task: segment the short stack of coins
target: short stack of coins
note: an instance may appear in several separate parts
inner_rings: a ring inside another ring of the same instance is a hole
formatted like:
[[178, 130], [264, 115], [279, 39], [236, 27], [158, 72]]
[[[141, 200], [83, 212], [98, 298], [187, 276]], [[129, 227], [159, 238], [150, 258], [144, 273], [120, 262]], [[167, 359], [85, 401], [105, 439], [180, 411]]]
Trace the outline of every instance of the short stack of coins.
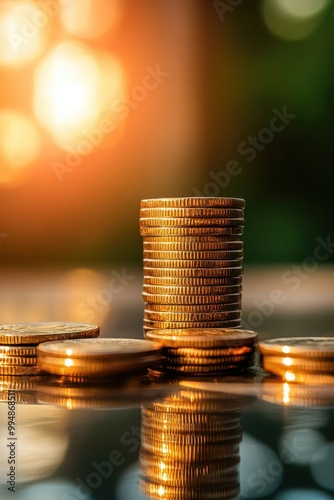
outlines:
[[239, 493], [239, 478], [238, 471], [240, 459], [239, 448], [242, 436], [242, 431], [240, 421], [241, 409], [245, 403], [240, 397], [190, 390], [182, 390], [150, 405], [143, 405], [142, 412], [139, 488], [149, 499], [229, 499], [236, 498]]
[[267, 340], [259, 343], [260, 361], [261, 365], [264, 370], [281, 378], [283, 381], [291, 383], [303, 383], [312, 385], [321, 384], [334, 384], [334, 337], [287, 337]]
[[36, 375], [41, 372], [40, 368], [38, 364], [37, 350], [38, 344], [54, 340], [79, 339], [82, 338], [97, 337], [100, 331], [98, 325], [92, 325], [75, 323], [51, 322], [43, 322], [41, 323], [21, 323], [0, 325], [0, 375], [5, 376], [13, 376]]
[[141, 201], [140, 218], [140, 232], [143, 237], [144, 257], [144, 275], [143, 296], [145, 304], [144, 319], [144, 332], [154, 329], [209, 328], [239, 328], [241, 324], [241, 313], [243, 244], [242, 240], [245, 200], [237, 198], [206, 198], [195, 197], [185, 198], [146, 199]]
[[239, 329], [207, 329], [203, 328], [188, 330], [152, 330], [147, 332], [147, 338], [162, 345], [162, 364], [154, 370], [150, 370], [152, 375], [159, 376], [166, 374], [176, 376], [215, 376], [235, 372], [239, 373], [253, 366], [258, 336], [256, 332]]

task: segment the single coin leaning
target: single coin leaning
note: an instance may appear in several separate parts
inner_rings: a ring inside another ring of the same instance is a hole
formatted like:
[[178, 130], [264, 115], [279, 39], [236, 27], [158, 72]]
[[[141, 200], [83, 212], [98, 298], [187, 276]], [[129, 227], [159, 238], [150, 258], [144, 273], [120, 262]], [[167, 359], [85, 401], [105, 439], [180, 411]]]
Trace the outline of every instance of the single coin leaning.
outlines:
[[218, 218], [214, 217], [204, 218], [199, 218], [195, 217], [191, 218], [176, 218], [172, 217], [158, 218], [155, 217], [151, 218], [140, 218], [140, 227], [188, 227], [212, 227], [210, 226], [219, 227], [244, 227], [244, 218]]
[[184, 251], [146, 250], [144, 246], [143, 259], [182, 260], [239, 260], [239, 261], [243, 258], [243, 254], [242, 250], [217, 250], [209, 251], [211, 250], [201, 251]]
[[293, 355], [295, 357], [320, 358], [334, 358], [334, 337], [287, 337], [285, 338], [279, 338], [263, 341], [259, 343], [259, 350], [261, 354], [267, 354], [281, 356]]
[[236, 300], [241, 300], [241, 290], [236, 291], [238, 292], [232, 293], [227, 291], [226, 294], [220, 295], [205, 295], [201, 296], [193, 295], [158, 295], [154, 294], [142, 293], [143, 300], [147, 303], [162, 304], [175, 305], [179, 304], [184, 305], [200, 305], [221, 304], [230, 303]]
[[266, 355], [261, 357], [261, 364], [266, 371], [275, 372], [282, 369], [289, 370], [293, 372], [298, 371], [296, 372], [312, 373], [325, 374], [334, 373], [334, 359], [332, 360], [325, 358], [326, 360], [315, 359], [305, 358], [298, 357], [298, 358], [275, 356], [270, 356]]
[[181, 207], [177, 208], [171, 207], [163, 207], [157, 208], [140, 208], [140, 218], [187, 218], [191, 217], [202, 218], [239, 218], [244, 219], [244, 209], [232, 208], [208, 207]]
[[168, 207], [209, 207], [213, 206], [218, 207], [237, 207], [245, 208], [245, 200], [240, 198], [224, 197], [178, 197], [176, 198], [161, 198], [145, 199], [141, 200], [140, 204], [141, 208]]
[[0, 343], [7, 344], [17, 344], [21, 345], [28, 344], [37, 344], [44, 342], [55, 340], [63, 340], [71, 338], [79, 338], [98, 337], [100, 329], [97, 325], [59, 322], [44, 322], [42, 323], [26, 323], [8, 324], [0, 325]]
[[167, 237], [176, 236], [195, 236], [202, 237], [200, 236], [219, 235], [228, 235], [241, 236], [243, 233], [243, 228], [239, 226], [231, 226], [219, 227], [215, 226], [205, 227], [180, 227], [176, 226], [146, 227], [141, 226], [140, 231], [141, 236], [169, 236]]
[[196, 260], [192, 260], [170, 259], [172, 260], [164, 259], [143, 259], [144, 267], [155, 268], [182, 268], [186, 269], [191, 268], [226, 268], [228, 269], [233, 268], [237, 268], [242, 269], [242, 259], [228, 260], [219, 260], [221, 259], [207, 260], [202, 259]]
[[150, 340], [158, 342], [165, 347], [183, 347], [192, 348], [196, 347], [207, 348], [228, 348], [240, 346], [252, 346], [256, 343], [258, 335], [254, 331], [239, 329], [234, 329], [226, 328], [222, 329], [206, 328], [201, 328], [199, 329], [184, 329], [174, 330], [168, 329], [151, 331], [146, 333], [146, 335]]

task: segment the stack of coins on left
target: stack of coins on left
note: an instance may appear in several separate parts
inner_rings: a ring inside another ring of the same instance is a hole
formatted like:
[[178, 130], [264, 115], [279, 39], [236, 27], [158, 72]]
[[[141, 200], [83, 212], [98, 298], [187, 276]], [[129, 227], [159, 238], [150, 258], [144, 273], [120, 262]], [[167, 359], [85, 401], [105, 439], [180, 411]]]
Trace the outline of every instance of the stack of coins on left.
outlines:
[[64, 323], [44, 322], [42, 323], [21, 323], [0, 325], [0, 374], [9, 376], [20, 375], [35, 375], [40, 374], [41, 370], [38, 364], [37, 351], [38, 344], [54, 340], [59, 340], [95, 337], [99, 335], [99, 327], [94, 325], [71, 323]]

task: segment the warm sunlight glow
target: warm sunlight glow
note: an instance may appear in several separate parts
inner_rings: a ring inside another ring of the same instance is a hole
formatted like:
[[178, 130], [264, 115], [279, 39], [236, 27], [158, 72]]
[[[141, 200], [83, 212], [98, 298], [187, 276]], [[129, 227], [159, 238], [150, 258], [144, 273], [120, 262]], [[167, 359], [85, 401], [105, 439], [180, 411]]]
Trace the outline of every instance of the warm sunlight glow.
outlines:
[[283, 402], [285, 405], [289, 405], [290, 401], [290, 387], [288, 383], [284, 383], [283, 386]]
[[38, 132], [34, 124], [29, 118], [18, 112], [7, 110], [0, 111], [0, 183], [8, 183], [15, 182], [25, 169], [28, 166], [37, 159], [40, 149], [40, 140]]
[[290, 353], [290, 347], [288, 346], [283, 346], [282, 351], [283, 353], [288, 354]]
[[38, 66], [35, 76], [35, 97], [34, 104], [36, 116], [40, 121], [53, 135], [57, 143], [65, 148], [70, 146], [75, 148], [80, 140], [87, 143], [90, 148], [96, 145], [88, 138], [96, 133], [101, 117], [108, 117], [110, 101], [118, 95], [123, 85], [123, 76], [120, 63], [114, 57], [107, 53], [101, 53], [95, 54], [85, 45], [73, 42], [65, 42], [56, 47], [52, 53]]
[[293, 362], [292, 358], [288, 357], [284, 357], [282, 363], [286, 366], [292, 366]]
[[89, 39], [98, 37], [104, 33], [118, 22], [120, 15], [120, 4], [119, 0], [72, 0], [61, 6], [60, 19], [65, 29], [72, 35]]
[[294, 373], [290, 371], [286, 371], [283, 377], [286, 381], [291, 382], [293, 382], [295, 379], [296, 378]]
[[6, 1], [2, 1], [0, 7], [0, 64], [9, 65], [18, 65], [30, 62], [40, 55], [45, 46], [47, 28], [50, 18], [47, 12], [33, 2], [25, 1], [20, 2]]
[[163, 496], [165, 492], [165, 488], [162, 486], [160, 486], [158, 490], [158, 492], [159, 496]]
[[66, 358], [65, 361], [65, 363], [64, 363], [66, 367], [70, 367], [73, 366], [73, 359], [69, 358]]
[[66, 354], [69, 358], [73, 353], [73, 350], [69, 348], [67, 348], [66, 350]]

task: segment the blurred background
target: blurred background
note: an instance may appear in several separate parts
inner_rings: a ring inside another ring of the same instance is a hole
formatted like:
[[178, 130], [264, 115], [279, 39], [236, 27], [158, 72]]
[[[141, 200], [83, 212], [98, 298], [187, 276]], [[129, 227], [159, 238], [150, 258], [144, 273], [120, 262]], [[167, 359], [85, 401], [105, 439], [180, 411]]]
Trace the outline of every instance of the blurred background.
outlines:
[[[140, 198], [151, 197], [186, 196], [237, 196], [246, 198], [245, 255], [245, 301], [249, 299], [247, 284], [252, 275], [251, 265], [269, 265], [271, 270], [280, 268], [277, 280], [284, 283], [293, 296], [307, 288], [312, 292], [308, 304], [314, 304], [314, 300], [333, 306], [333, 287], [327, 266], [334, 261], [331, 234], [333, 223], [332, 194], [334, 175], [332, 159], [334, 69], [332, 64], [334, 9], [332, 0], [216, 0], [212, 1], [174, 0], [160, 3], [153, 0], [2, 0], [0, 6], [0, 196], [3, 215], [0, 230], [0, 260], [5, 281], [3, 309], [4, 317], [64, 317], [58, 310], [41, 308], [39, 300], [53, 301], [66, 289], [71, 297], [74, 282], [85, 300], [68, 309], [66, 318], [92, 320], [119, 295], [108, 286], [111, 271], [140, 278], [142, 247], [138, 224]], [[47, 297], [41, 283], [33, 284], [38, 274], [52, 283], [53, 300]], [[100, 304], [87, 306], [87, 300], [100, 292]], [[27, 310], [9, 305], [22, 293], [21, 303]], [[127, 296], [135, 279], [122, 279], [116, 283], [126, 283]], [[323, 273], [316, 284], [323, 297], [314, 292], [314, 276]], [[321, 259], [313, 256], [321, 238]], [[291, 271], [291, 264], [303, 265], [302, 271]], [[65, 275], [51, 274], [53, 269], [66, 269]], [[253, 283], [262, 284], [256, 267]], [[264, 286], [265, 297], [276, 286]], [[16, 280], [24, 275], [26, 285]], [[298, 294], [298, 300], [305, 305], [304, 297]], [[35, 293], [34, 306], [28, 301]]]

